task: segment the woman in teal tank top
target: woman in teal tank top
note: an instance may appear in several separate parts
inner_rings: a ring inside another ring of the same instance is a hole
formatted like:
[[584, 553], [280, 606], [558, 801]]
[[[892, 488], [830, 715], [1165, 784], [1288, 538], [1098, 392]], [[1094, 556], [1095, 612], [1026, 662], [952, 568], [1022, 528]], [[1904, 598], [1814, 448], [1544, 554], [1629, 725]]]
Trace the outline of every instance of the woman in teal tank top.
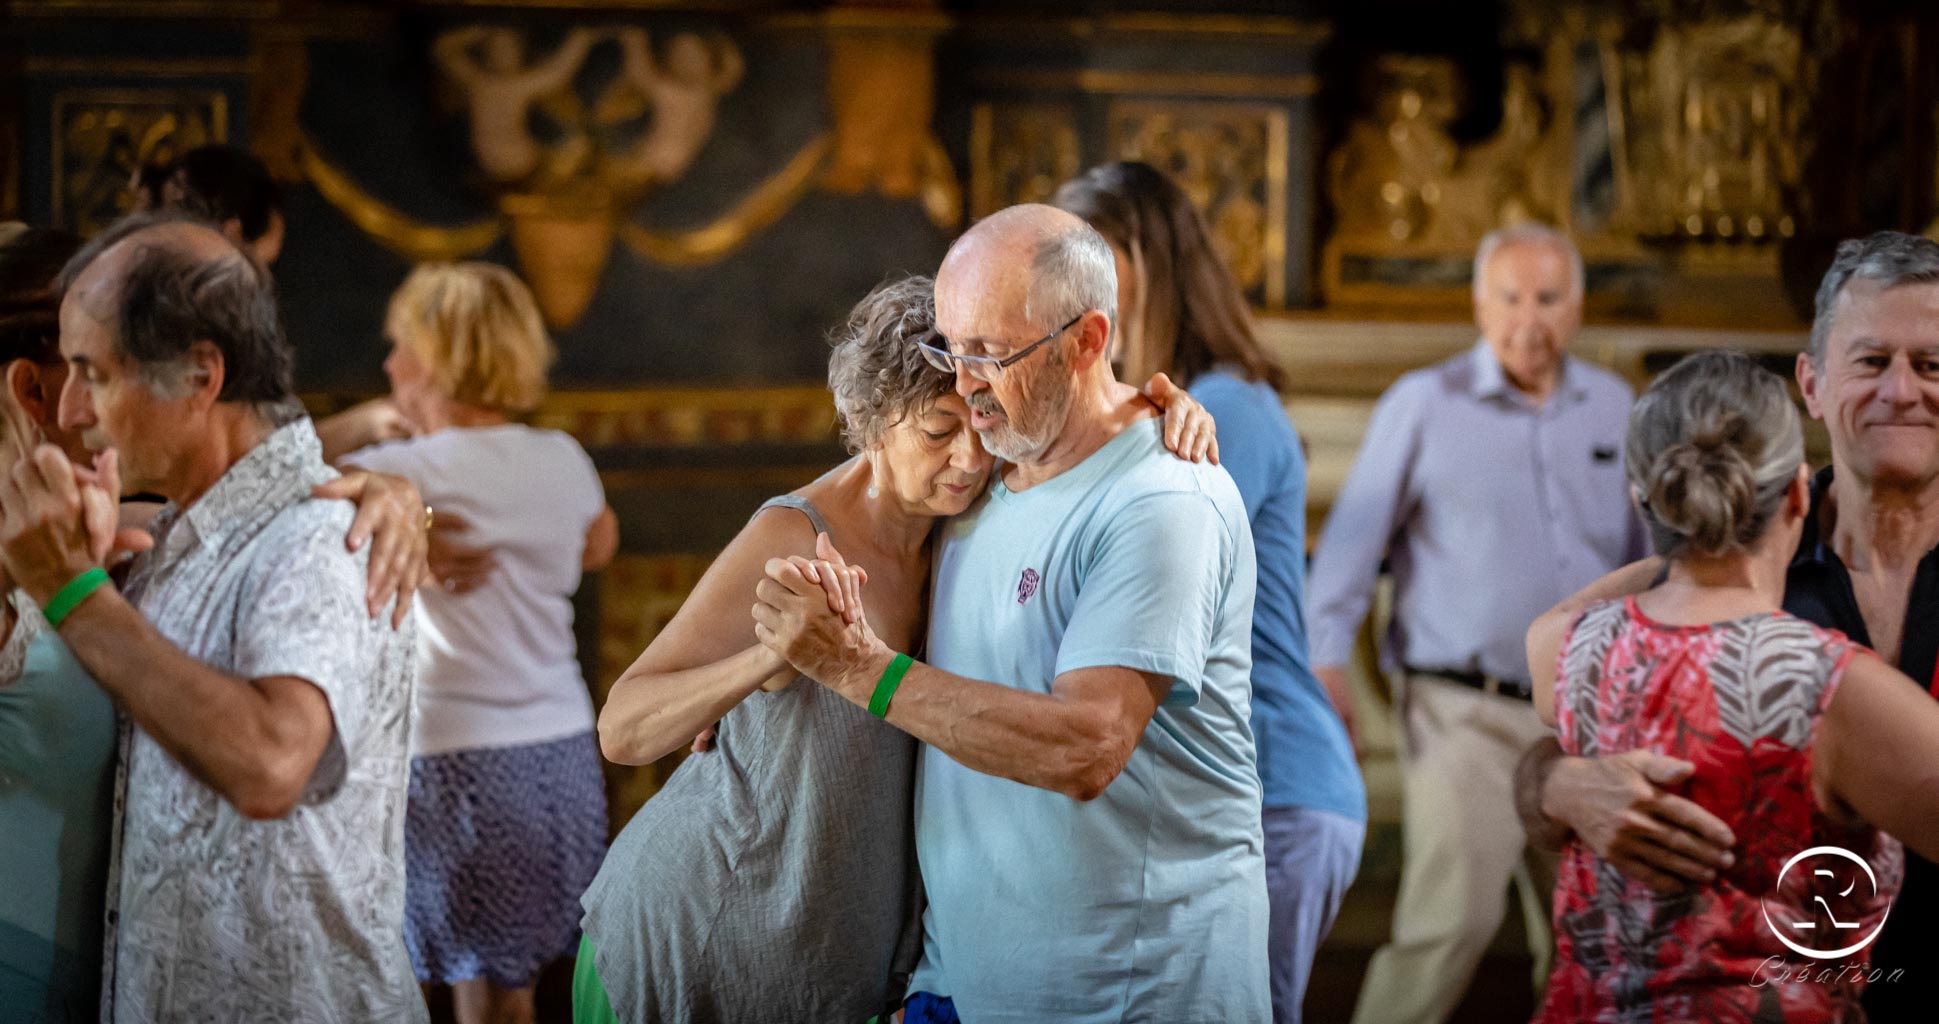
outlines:
[[102, 893], [107, 869], [115, 726], [114, 707], [23, 593], [14, 590], [5, 610], [8, 638], [0, 650], [0, 861], [10, 882], [0, 886], [0, 1022], [93, 1020], [98, 1002], [102, 932]]

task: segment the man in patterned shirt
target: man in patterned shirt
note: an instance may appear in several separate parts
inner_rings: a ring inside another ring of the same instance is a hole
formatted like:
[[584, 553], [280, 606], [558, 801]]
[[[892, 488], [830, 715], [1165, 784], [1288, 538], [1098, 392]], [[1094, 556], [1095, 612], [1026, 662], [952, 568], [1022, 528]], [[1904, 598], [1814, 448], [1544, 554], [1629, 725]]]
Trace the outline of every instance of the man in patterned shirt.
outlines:
[[[413, 631], [366, 614], [365, 553], [345, 550], [351, 507], [310, 497], [312, 486], [330, 477], [310, 424], [293, 400], [289, 357], [268, 276], [218, 232], [184, 221], [139, 217], [107, 230], [68, 265], [59, 344], [69, 367], [59, 420], [100, 454], [92, 468], [76, 468], [56, 447], [42, 446], [0, 485], [0, 552], [13, 576], [46, 610], [69, 648], [131, 720], [116, 790], [122, 814], [118, 879], [111, 879], [103, 1019], [130, 1021], [420, 1021], [426, 1016], [402, 943], [402, 852], [412, 674]], [[169, 499], [122, 591], [98, 582], [105, 518], [124, 474], [130, 487]]]

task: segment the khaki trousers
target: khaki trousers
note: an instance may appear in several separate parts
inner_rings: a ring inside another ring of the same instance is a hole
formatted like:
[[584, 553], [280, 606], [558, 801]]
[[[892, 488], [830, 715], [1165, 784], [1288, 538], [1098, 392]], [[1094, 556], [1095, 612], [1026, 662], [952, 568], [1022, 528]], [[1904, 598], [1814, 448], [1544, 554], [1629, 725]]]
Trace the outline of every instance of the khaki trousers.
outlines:
[[1512, 881], [1519, 891], [1535, 964], [1534, 983], [1538, 993], [1546, 978], [1552, 949], [1549, 921], [1555, 873], [1554, 854], [1530, 849], [1514, 801], [1514, 773], [1521, 755], [1552, 732], [1540, 723], [1531, 704], [1427, 676], [1410, 676], [1403, 682], [1401, 715], [1403, 754], [1403, 866], [1391, 940], [1374, 955], [1358, 998], [1354, 1024], [1439, 1024], [1456, 1008], [1505, 913], [1505, 891]]

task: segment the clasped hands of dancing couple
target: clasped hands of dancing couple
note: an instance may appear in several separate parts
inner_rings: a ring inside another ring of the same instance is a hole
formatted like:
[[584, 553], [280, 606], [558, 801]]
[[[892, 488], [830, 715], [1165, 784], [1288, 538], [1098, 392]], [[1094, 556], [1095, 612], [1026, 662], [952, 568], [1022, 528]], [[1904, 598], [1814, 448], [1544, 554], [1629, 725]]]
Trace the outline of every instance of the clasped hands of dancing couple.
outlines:
[[755, 636], [775, 657], [862, 707], [868, 707], [879, 679], [897, 655], [871, 631], [862, 610], [861, 593], [868, 579], [865, 567], [849, 564], [824, 533], [817, 535], [815, 560], [797, 556], [769, 559], [765, 568], [767, 578], [756, 584], [757, 601], [752, 610]]

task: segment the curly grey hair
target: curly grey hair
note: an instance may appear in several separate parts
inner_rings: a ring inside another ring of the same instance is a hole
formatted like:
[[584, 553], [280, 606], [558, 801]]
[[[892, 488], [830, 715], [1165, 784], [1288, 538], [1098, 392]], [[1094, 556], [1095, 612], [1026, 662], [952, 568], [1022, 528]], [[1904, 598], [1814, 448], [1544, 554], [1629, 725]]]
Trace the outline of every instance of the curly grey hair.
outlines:
[[874, 289], [852, 309], [846, 323], [835, 332], [827, 379], [841, 420], [843, 441], [850, 453], [859, 453], [875, 444], [884, 432], [912, 412], [918, 411], [953, 389], [953, 377], [929, 364], [917, 346], [922, 342], [937, 343], [932, 279], [915, 275], [889, 280]]

